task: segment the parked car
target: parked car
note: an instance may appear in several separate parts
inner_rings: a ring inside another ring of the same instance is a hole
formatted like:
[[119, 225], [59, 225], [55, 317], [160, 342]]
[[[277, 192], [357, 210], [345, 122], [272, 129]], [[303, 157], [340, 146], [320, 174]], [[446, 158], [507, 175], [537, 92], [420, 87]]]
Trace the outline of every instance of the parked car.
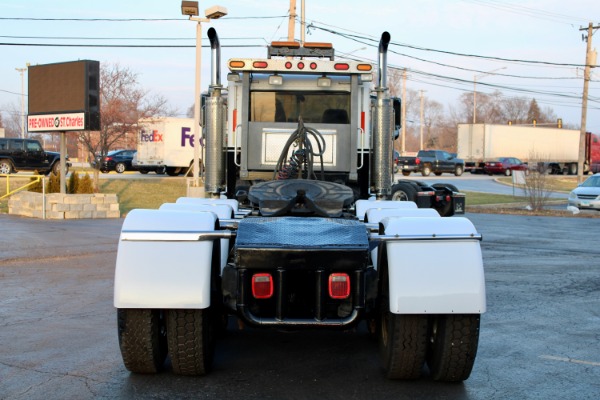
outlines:
[[107, 153], [105, 157], [97, 156], [95, 160], [92, 164], [93, 168], [98, 168], [101, 172], [106, 173], [111, 171], [115, 171], [118, 173], [122, 173], [129, 170], [135, 170], [132, 164], [133, 158], [137, 150], [115, 150]]
[[501, 157], [494, 159], [484, 163], [484, 172], [490, 175], [497, 174], [502, 174], [506, 176], [511, 176], [513, 171], [524, 171], [527, 175], [529, 171], [528, 165], [524, 163], [517, 158], [511, 157]]
[[580, 209], [593, 209], [600, 210], [600, 173], [596, 173], [587, 179], [570, 193], [568, 200], [568, 206], [574, 206]]
[[[0, 174], [8, 174], [15, 173], [19, 171], [37, 171], [42, 174], [47, 175], [52, 172], [57, 176], [60, 171], [60, 154], [56, 152], [45, 151], [39, 141], [34, 139], [8, 138], [0, 138]], [[66, 174], [71, 166], [67, 155], [65, 161]]]

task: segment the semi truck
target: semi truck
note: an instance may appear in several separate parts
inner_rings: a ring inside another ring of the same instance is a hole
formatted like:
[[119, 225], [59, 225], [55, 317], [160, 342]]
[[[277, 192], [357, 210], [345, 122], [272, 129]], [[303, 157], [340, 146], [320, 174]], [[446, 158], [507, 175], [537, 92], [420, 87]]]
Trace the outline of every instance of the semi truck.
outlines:
[[157, 118], [143, 119], [138, 122], [139, 129], [138, 134], [137, 152], [133, 161], [133, 166], [143, 174], [150, 172], [172, 176], [176, 176], [187, 172], [193, 160], [194, 154], [194, 145], [193, 134], [194, 118], [159, 117]]
[[[580, 131], [558, 128], [486, 124], [458, 124], [457, 145], [458, 157], [465, 161], [465, 170], [474, 173], [483, 172], [484, 163], [502, 157], [515, 157], [526, 163], [533, 165], [551, 173], [558, 174], [573, 175], [577, 174], [579, 153]], [[587, 132], [585, 153], [584, 172], [597, 171], [600, 166], [600, 146], [597, 135]]]
[[[120, 233], [115, 273], [114, 294], [120, 350], [125, 367], [135, 373], [156, 373], [169, 364], [176, 375], [204, 375], [211, 370], [215, 344], [234, 317], [238, 328], [294, 330], [310, 329], [351, 330], [360, 325], [378, 340], [383, 370], [389, 379], [418, 379], [425, 370], [437, 381], [463, 381], [471, 375], [477, 353], [481, 313], [486, 311], [484, 270], [480, 246], [481, 236], [469, 219], [459, 215], [443, 218], [433, 206], [420, 208], [412, 201], [395, 201], [392, 154], [394, 130], [394, 105], [387, 86], [387, 47], [392, 37], [384, 31], [379, 44], [376, 83], [371, 63], [336, 60], [332, 45], [323, 43], [272, 42], [266, 58], [235, 58], [228, 60], [228, 104], [223, 103], [220, 75], [220, 44], [215, 29], [210, 29], [213, 72], [204, 114], [205, 167], [204, 184], [205, 197], [182, 197], [155, 210], [132, 209], [125, 219]], [[453, 205], [451, 189], [443, 201]], [[434, 188], [422, 197], [436, 196]]]

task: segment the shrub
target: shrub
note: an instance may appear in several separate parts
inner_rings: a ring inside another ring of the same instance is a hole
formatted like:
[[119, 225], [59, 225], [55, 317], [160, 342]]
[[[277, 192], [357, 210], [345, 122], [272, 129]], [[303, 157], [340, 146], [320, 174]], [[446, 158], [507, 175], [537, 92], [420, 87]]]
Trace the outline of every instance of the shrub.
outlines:
[[50, 173], [46, 188], [46, 193], [60, 193], [60, 176], [53, 173]]
[[[31, 192], [42, 193], [43, 191], [43, 181], [41, 180], [35, 181], [38, 179], [34, 177], [30, 177], [30, 182], [35, 182], [35, 183], [29, 186], [27, 190]], [[39, 175], [38, 171], [34, 171], [34, 175]]]
[[86, 174], [80, 179], [78, 187], [78, 192], [76, 193], [83, 194], [91, 194], [95, 193], [92, 179], [88, 173], [86, 171]]
[[70, 176], [69, 178], [68, 185], [68, 193], [73, 194], [79, 193], [79, 186], [80, 182], [79, 175], [76, 171], [73, 171]]

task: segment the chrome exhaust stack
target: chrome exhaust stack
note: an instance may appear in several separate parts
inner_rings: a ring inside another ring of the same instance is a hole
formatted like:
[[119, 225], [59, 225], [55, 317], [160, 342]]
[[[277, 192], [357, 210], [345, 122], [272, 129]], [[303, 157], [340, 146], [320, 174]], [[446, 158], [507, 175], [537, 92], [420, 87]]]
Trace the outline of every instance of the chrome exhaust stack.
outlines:
[[222, 192], [226, 191], [225, 177], [226, 153], [225, 145], [226, 119], [226, 112], [223, 99], [221, 95], [220, 67], [221, 51], [220, 44], [216, 30], [210, 27], [208, 34], [211, 46], [211, 74], [210, 97], [206, 99], [205, 108], [205, 124], [204, 128], [205, 150], [204, 164], [205, 170], [205, 196], [209, 198], [218, 198]]
[[376, 199], [385, 199], [391, 197], [392, 175], [393, 122], [393, 111], [392, 100], [390, 99], [387, 84], [387, 55], [388, 45], [392, 36], [387, 32], [383, 32], [379, 45], [378, 72], [378, 85], [375, 89], [377, 96], [374, 113], [373, 124], [371, 171], [371, 193], [375, 195]]

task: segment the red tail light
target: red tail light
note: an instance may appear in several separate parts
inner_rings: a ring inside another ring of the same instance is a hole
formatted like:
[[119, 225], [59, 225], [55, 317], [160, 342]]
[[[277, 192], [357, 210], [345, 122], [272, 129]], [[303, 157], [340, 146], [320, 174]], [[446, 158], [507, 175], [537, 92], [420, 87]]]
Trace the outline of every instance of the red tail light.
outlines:
[[418, 157], [417, 159], [416, 157], [415, 162], [417, 165], [420, 164], [421, 161]]
[[259, 299], [267, 299], [272, 297], [273, 293], [273, 279], [271, 275], [267, 273], [259, 273], [252, 276], [252, 291], [254, 298]]
[[329, 294], [332, 299], [345, 299], [349, 297], [350, 293], [350, 278], [348, 274], [344, 273], [334, 273], [329, 276]]
[[106, 161], [111, 161], [114, 159], [112, 157], [108, 157], [108, 156], [103, 159]]

